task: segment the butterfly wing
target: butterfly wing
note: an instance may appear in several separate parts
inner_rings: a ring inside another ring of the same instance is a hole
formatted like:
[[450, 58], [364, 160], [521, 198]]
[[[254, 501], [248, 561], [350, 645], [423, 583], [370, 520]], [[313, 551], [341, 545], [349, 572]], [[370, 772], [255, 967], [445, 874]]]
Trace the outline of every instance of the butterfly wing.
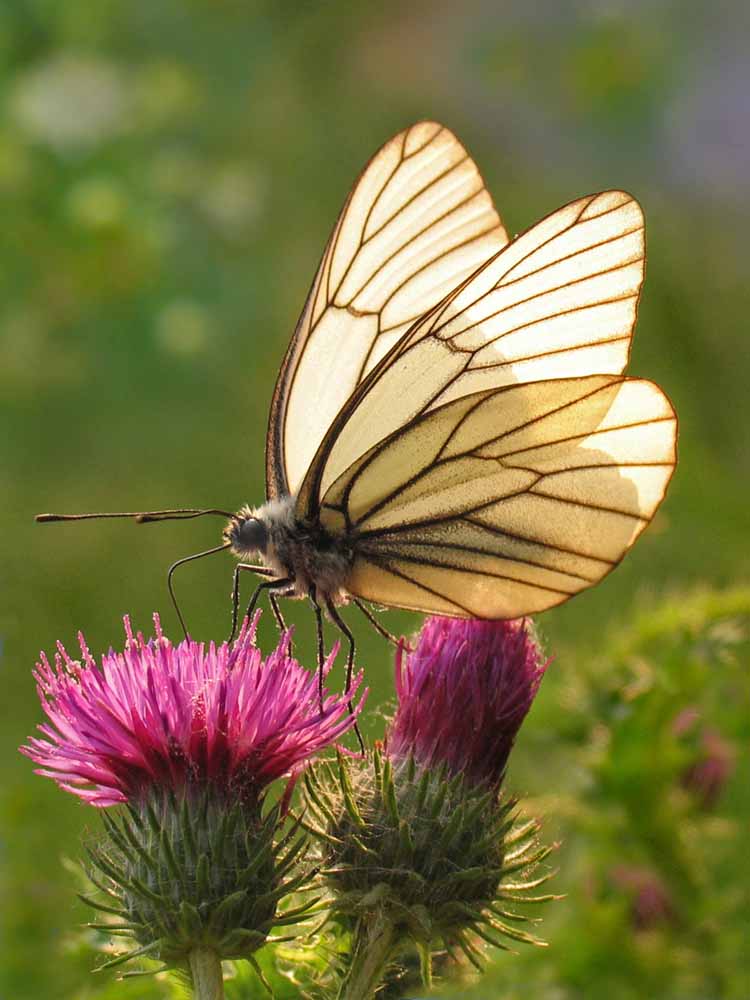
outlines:
[[375, 444], [403, 425], [447, 402], [484, 389], [565, 377], [620, 373], [626, 366], [644, 270], [644, 233], [642, 212], [633, 198], [623, 192], [611, 191], [580, 198], [550, 215], [488, 259], [436, 307], [410, 328], [381, 360], [335, 418], [299, 492], [298, 509], [314, 518], [319, 500], [340, 474]]
[[280, 371], [271, 406], [266, 451], [267, 490], [269, 498], [296, 492], [327, 430], [351, 394], [407, 329], [507, 242], [507, 236], [476, 166], [452, 132], [434, 122], [422, 122], [394, 136], [368, 163], [348, 197], [332, 233]]
[[355, 559], [346, 587], [352, 594], [375, 602], [425, 612], [477, 618], [510, 618], [551, 608], [598, 581], [616, 565], [648, 523], [665, 494], [676, 460], [676, 418], [667, 397], [651, 382], [606, 375], [516, 385], [474, 393], [449, 402], [419, 416], [371, 448], [331, 485], [322, 501], [321, 524], [334, 534], [345, 532], [355, 538]]

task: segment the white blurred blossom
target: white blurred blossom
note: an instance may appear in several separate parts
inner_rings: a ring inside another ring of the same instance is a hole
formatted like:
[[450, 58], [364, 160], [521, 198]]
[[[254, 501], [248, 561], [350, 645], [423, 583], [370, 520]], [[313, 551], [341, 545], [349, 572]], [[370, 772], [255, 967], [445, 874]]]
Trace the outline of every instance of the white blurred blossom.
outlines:
[[188, 299], [177, 299], [164, 306], [157, 315], [156, 324], [156, 341], [165, 352], [186, 357], [200, 353], [207, 348], [212, 337], [214, 325], [209, 311], [199, 303]]
[[18, 123], [34, 138], [61, 153], [74, 153], [89, 150], [124, 130], [128, 124], [130, 104], [126, 82], [121, 71], [111, 62], [98, 58], [62, 53], [32, 67], [20, 76], [11, 95], [11, 109]]
[[229, 164], [221, 167], [212, 175], [206, 185], [201, 201], [201, 206], [204, 212], [209, 218], [225, 235], [230, 237], [238, 235], [252, 225], [260, 215], [266, 199], [267, 185], [266, 178], [258, 169], [242, 164]]

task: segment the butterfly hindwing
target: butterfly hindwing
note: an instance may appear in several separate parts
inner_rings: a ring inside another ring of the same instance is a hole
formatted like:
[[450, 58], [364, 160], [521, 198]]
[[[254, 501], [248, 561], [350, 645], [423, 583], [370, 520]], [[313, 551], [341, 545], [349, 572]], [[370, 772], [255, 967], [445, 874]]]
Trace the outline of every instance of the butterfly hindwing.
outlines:
[[356, 555], [347, 587], [354, 595], [377, 602], [427, 612], [486, 618], [509, 618], [546, 609], [593, 585], [616, 565], [651, 519], [666, 490], [675, 462], [676, 419], [668, 399], [654, 383], [607, 374], [491, 389], [455, 400], [420, 416], [363, 455], [328, 490], [321, 508], [321, 523], [335, 533], [344, 530], [356, 539]]

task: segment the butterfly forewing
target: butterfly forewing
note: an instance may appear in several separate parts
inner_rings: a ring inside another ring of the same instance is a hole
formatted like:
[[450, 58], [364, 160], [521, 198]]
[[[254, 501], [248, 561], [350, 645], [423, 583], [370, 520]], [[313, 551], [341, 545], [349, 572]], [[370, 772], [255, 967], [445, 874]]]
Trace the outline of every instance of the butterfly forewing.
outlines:
[[626, 193], [614, 191], [584, 197], [552, 214], [502, 249], [401, 338], [336, 422], [309, 473], [300, 496], [309, 513], [334, 480], [372, 445], [415, 417], [449, 401], [483, 389], [562, 377], [621, 372], [626, 365], [644, 269], [643, 216], [637, 203]]
[[651, 382], [603, 375], [584, 378], [562, 379], [487, 391], [452, 401], [416, 419], [374, 447], [335, 482], [324, 498], [320, 521], [334, 531], [344, 526], [356, 537], [356, 556], [347, 587], [353, 594], [378, 602], [428, 612], [487, 618], [514, 617], [552, 607], [596, 582], [616, 565], [652, 517], [665, 492], [675, 464], [676, 419], [666, 396]]
[[359, 384], [418, 318], [423, 316], [508, 241], [477, 168], [453, 133], [436, 123], [422, 122], [393, 137], [369, 162], [349, 195], [329, 241], [280, 373], [271, 407], [266, 456], [268, 498], [297, 491], [329, 427]]

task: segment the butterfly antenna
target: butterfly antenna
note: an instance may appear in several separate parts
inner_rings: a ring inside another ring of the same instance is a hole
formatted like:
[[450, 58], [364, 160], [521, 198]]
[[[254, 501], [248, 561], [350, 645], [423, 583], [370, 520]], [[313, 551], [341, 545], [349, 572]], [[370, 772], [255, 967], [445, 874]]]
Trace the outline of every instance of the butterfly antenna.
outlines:
[[194, 518], [206, 515], [216, 515], [231, 519], [235, 515], [231, 512], [214, 508], [209, 509], [181, 508], [157, 511], [143, 512], [115, 512], [71, 514], [55, 514], [51, 513], [37, 514], [34, 519], [40, 523], [116, 518], [132, 518], [138, 523], [145, 523], [173, 519], [177, 520]]
[[173, 575], [177, 568], [184, 564], [227, 549], [231, 546], [228, 542], [219, 546], [182, 558], [171, 565], [168, 571], [167, 581], [170, 597], [184, 634], [185, 639], [189, 639], [187, 627], [177, 601], [173, 585]]

